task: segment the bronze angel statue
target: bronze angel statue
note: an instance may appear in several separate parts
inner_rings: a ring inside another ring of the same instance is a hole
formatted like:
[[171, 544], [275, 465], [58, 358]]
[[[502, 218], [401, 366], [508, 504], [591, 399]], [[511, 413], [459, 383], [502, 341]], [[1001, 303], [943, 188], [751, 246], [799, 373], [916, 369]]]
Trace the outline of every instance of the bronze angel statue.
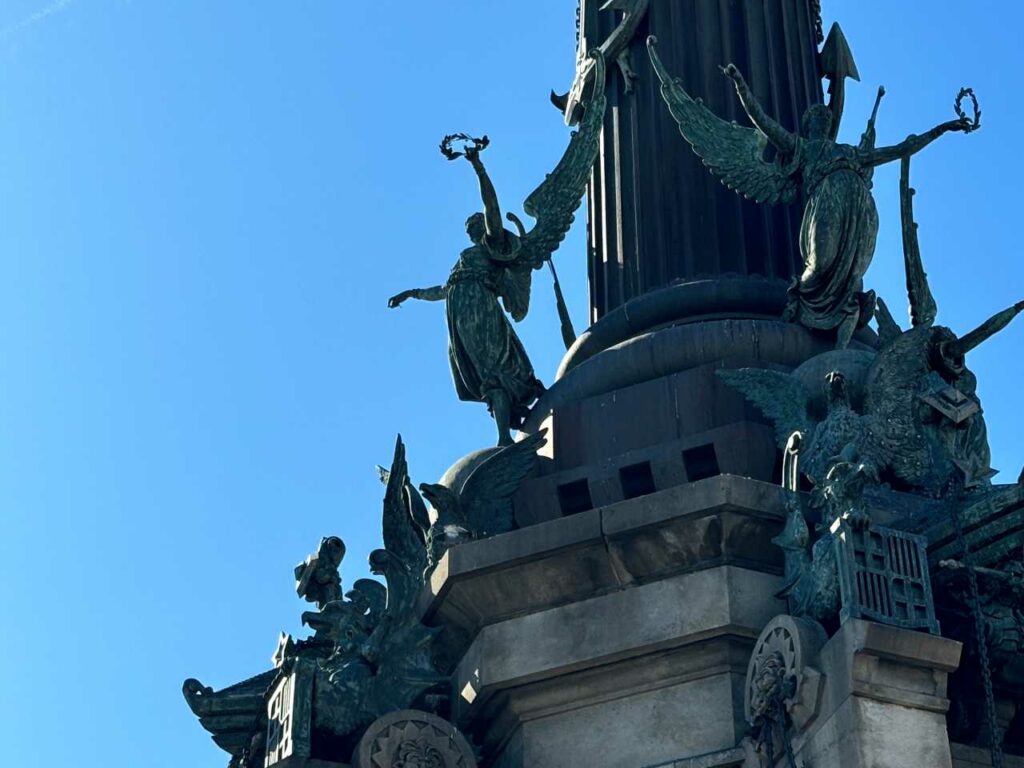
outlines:
[[524, 211], [537, 220], [534, 228], [527, 233], [513, 214], [507, 218], [516, 224], [517, 234], [505, 228], [497, 195], [479, 155], [486, 142], [477, 141], [459, 153], [448, 152], [448, 157], [464, 156], [476, 171], [485, 211], [471, 215], [465, 225], [472, 245], [461, 253], [445, 284], [427, 288], [406, 290], [389, 299], [389, 307], [396, 308], [408, 299], [446, 302], [449, 340], [449, 360], [457, 393], [460, 400], [486, 403], [496, 423], [499, 446], [512, 443], [511, 429], [518, 428], [535, 399], [544, 391], [521, 342], [508, 319], [506, 311], [517, 323], [526, 317], [529, 307], [532, 270], [541, 268], [559, 246], [573, 222], [596, 159], [606, 103], [604, 60], [596, 53], [594, 93], [583, 120], [556, 168], [523, 204]]
[[[804, 271], [792, 285], [785, 317], [812, 329], [836, 333], [836, 348], [846, 348], [856, 328], [866, 325], [874, 313], [874, 293], [863, 293], [863, 277], [872, 260], [878, 232], [878, 216], [871, 190], [873, 168], [917, 153], [943, 134], [955, 131], [969, 132], [980, 125], [964, 116], [942, 124], [920, 135], [912, 135], [895, 146], [874, 148], [873, 136], [856, 147], [833, 141], [834, 114], [828, 105], [812, 105], [803, 116], [800, 134], [789, 132], [767, 114], [734, 64], [723, 67], [723, 73], [733, 81], [738, 97], [755, 128], [746, 128], [718, 118], [700, 101], [687, 94], [679, 81], [671, 78], [658, 56], [653, 38], [647, 42], [651, 59], [662, 85], [662, 94], [685, 139], [723, 185], [758, 203], [791, 203], [800, 189], [807, 199], [799, 239]], [[768, 143], [774, 147], [777, 156], [771, 161], [764, 159]]]

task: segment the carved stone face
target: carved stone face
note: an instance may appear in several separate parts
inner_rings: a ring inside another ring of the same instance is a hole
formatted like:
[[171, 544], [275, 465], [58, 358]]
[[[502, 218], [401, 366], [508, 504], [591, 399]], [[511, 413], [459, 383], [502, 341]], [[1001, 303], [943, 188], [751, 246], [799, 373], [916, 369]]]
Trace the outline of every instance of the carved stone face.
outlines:
[[444, 768], [446, 762], [440, 750], [430, 744], [420, 741], [408, 741], [400, 744], [392, 764], [396, 768]]
[[469, 217], [466, 223], [466, 230], [472, 242], [476, 244], [482, 243], [486, 234], [486, 228], [483, 214], [477, 213]]
[[832, 114], [828, 107], [823, 105], [813, 105], [805, 111], [802, 121], [802, 132], [806, 138], [814, 140], [820, 140], [828, 138], [832, 125]]

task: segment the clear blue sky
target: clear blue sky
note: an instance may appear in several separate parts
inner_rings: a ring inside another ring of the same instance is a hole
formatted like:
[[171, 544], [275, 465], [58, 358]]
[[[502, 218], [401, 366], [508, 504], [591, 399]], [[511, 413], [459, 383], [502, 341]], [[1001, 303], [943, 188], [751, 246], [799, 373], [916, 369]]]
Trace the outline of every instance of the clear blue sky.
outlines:
[[[443, 161], [435, 146], [444, 133], [461, 130], [492, 135], [487, 160], [506, 208], [514, 210], [558, 159], [568, 135], [545, 94], [569, 86], [573, 63], [574, 0], [413, 4], [407, 0], [65, 0], [0, 0], [0, 656], [8, 665], [0, 692], [4, 760], [11, 765], [220, 768], [226, 761], [187, 710], [179, 686], [190, 675], [218, 688], [265, 669], [280, 630], [296, 632], [302, 605], [294, 595], [290, 569], [328, 533], [348, 541], [345, 582], [364, 575], [364, 556], [377, 542], [381, 490], [373, 465], [388, 462], [396, 431], [405, 434], [416, 481], [435, 479], [453, 459], [493, 439], [485, 408], [456, 401], [447, 370], [443, 307], [413, 303], [389, 313], [385, 298], [403, 288], [441, 283], [463, 243], [462, 221], [478, 205], [471, 171]], [[952, 136], [919, 157], [913, 171], [924, 254], [944, 322], [960, 332], [1024, 296], [1018, 186], [1023, 178], [1019, 82], [1021, 11], [1012, 3], [825, 0], [826, 13], [843, 21], [864, 79], [852, 88], [845, 139], [856, 141], [879, 83], [889, 88], [878, 130], [885, 143], [949, 118], [958, 87], [973, 84], [982, 99], [986, 129], [969, 137]], [[969, 358], [981, 382], [996, 464], [1012, 482], [1024, 463], [1019, 402], [1023, 321]], [[883, 228], [869, 282], [899, 310], [903, 305], [895, 168], [875, 177]], [[539, 273], [532, 313], [519, 329], [541, 378], [550, 381], [562, 352], [549, 284]], [[557, 257], [578, 328], [587, 316], [582, 221]]]

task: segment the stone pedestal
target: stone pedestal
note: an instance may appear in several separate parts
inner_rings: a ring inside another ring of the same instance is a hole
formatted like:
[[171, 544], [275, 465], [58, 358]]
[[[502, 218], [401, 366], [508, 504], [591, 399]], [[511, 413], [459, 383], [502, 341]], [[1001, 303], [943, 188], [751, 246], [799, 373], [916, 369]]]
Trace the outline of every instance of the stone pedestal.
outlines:
[[954, 765], [946, 729], [947, 676], [959, 666], [961, 644], [936, 636], [885, 626], [860, 620], [850, 620], [822, 648], [817, 665], [825, 681], [816, 719], [793, 742], [798, 755], [810, 765], [843, 768], [950, 768]]
[[444, 626], [464, 643], [454, 674], [453, 721], [483, 747], [483, 765], [505, 768], [638, 768], [736, 748], [746, 729], [743, 713], [744, 683], [752, 647], [766, 621], [784, 609], [775, 596], [781, 585], [779, 552], [767, 542], [781, 528], [782, 500], [778, 487], [725, 474], [455, 548], [442, 561], [421, 607], [428, 622]]

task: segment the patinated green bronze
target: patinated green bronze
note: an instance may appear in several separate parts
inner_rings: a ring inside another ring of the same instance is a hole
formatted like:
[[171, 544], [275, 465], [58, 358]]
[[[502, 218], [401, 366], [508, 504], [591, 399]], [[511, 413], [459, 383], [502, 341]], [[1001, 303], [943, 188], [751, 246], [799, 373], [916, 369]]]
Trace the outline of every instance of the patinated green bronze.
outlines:
[[513, 497], [522, 482], [533, 471], [537, 458], [537, 450], [546, 443], [546, 430], [541, 431], [501, 449], [487, 458], [457, 488], [439, 484], [421, 484], [420, 489], [435, 511], [434, 520], [423, 530], [428, 560], [428, 570], [434, 567], [449, 548], [465, 541], [483, 538], [511, 531], [515, 528]]
[[[600, 9], [601, 13], [622, 10], [623, 16], [619, 24], [597, 49], [605, 61], [616, 62], [623, 78], [624, 90], [631, 93], [637, 76], [631, 61], [630, 46], [649, 10], [650, 0], [608, 0]], [[572, 87], [565, 95], [559, 95], [552, 91], [550, 100], [565, 115], [566, 125], [576, 125], [581, 119], [586, 107], [585, 101], [587, 90], [596, 83], [602, 84], [604, 79], [598, 79], [597, 61], [586, 49], [588, 42], [581, 33], [578, 40], [576, 73]]]
[[[387, 586], [371, 579], [361, 579], [342, 597], [338, 569], [346, 548], [339, 537], [324, 538], [318, 550], [295, 569], [300, 597], [318, 604], [318, 610], [304, 613], [301, 620], [316, 633], [298, 642], [283, 634], [274, 655], [275, 669], [217, 693], [192, 678], [182, 688], [187, 701], [220, 746], [232, 754], [231, 768], [262, 768], [292, 750], [298, 740], [304, 754], [345, 760], [359, 736], [375, 719], [392, 712], [445, 700], [444, 677], [435, 666], [433, 644], [438, 632], [420, 623], [415, 602], [423, 586], [428, 559], [421, 526], [428, 516], [409, 479], [404, 444], [398, 439], [391, 468], [383, 474], [386, 484], [382, 520], [384, 548], [370, 553], [370, 571], [385, 579]], [[268, 712], [268, 703], [290, 698], [281, 693], [289, 692], [295, 710]], [[297, 720], [283, 730], [273, 718]], [[294, 691], [300, 691], [306, 698], [299, 702]], [[438, 696], [425, 696], [438, 686]]]
[[[921, 135], [912, 135], [898, 145], [876, 149], [867, 133], [859, 147], [836, 143], [832, 138], [835, 119], [828, 106], [814, 105], [805, 112], [800, 134], [790, 133], [765, 112], [737, 68], [732, 63], [723, 68], [755, 128], [751, 129], [718, 119], [701, 101], [693, 99], [669, 74], [657, 55], [654, 39], [649, 41], [650, 57], [662, 84], [663, 96], [684, 137], [723, 184], [754, 201], [764, 203], [792, 202], [800, 189], [807, 199], [800, 235], [800, 247], [805, 271], [792, 285], [786, 317], [809, 328], [836, 334], [836, 348], [846, 348], [856, 328], [866, 325], [874, 313], [874, 293], [863, 291], [863, 277], [872, 260], [878, 231], [878, 218], [870, 183], [873, 168], [917, 153], [943, 134], [955, 131], [968, 132], [976, 126], [966, 117], [943, 123]], [[772, 162], [764, 158], [769, 142], [778, 154]]]
[[[1024, 302], [1000, 312], [963, 337], [936, 323], [938, 309], [923, 266], [914, 217], [909, 158], [903, 159], [900, 185], [907, 289], [912, 327], [904, 332], [881, 300], [878, 315], [880, 346], [873, 359], [857, 384], [863, 395], [855, 406], [851, 401], [847, 376], [839, 369], [826, 376], [826, 405], [823, 412], [811, 408], [812, 394], [797, 375], [762, 369], [721, 370], [718, 375], [741, 392], [774, 422], [780, 447], [785, 446], [784, 484], [790, 493], [786, 527], [774, 541], [785, 552], [786, 596], [793, 614], [834, 623], [841, 606], [839, 548], [839, 522], [848, 527], [850, 541], [871, 525], [871, 503], [886, 509], [896, 505], [895, 491], [919, 497], [926, 512], [896, 520], [890, 538], [908, 551], [922, 546], [911, 534], [921, 534], [932, 558], [955, 559], [964, 546], [984, 546], [978, 554], [988, 573], [1007, 568], [1013, 573], [1021, 559], [1023, 495], [1019, 486], [993, 488], [986, 429], [974, 377], [965, 364], [965, 354], [1008, 325], [1024, 307]], [[994, 630], [993, 619], [984, 620], [995, 647], [1013, 647], [1019, 627], [1005, 620], [1020, 604], [1005, 604], [1009, 592], [983, 596], [988, 617], [997, 616], [1005, 637]], [[959, 517], [971, 532], [958, 544], [954, 522]], [[839, 366], [849, 361], [851, 352], [830, 352], [827, 357]], [[966, 604], [963, 589], [950, 595], [953, 604]], [[811, 485], [809, 494], [799, 494], [801, 477]], [[936, 599], [942, 604], [947, 591], [936, 589]], [[967, 642], [970, 654], [977, 643]]]
[[430, 646], [438, 631], [422, 625], [416, 613], [416, 598], [423, 585], [426, 557], [421, 540], [413, 527], [406, 494], [408, 471], [404, 445], [399, 437], [385, 493], [383, 509], [383, 549], [373, 551], [369, 559], [371, 572], [386, 579], [387, 586], [385, 606], [372, 594], [361, 595], [340, 605], [335, 622], [336, 645], [331, 656], [317, 665], [313, 690], [313, 728], [343, 740], [388, 712], [408, 708], [428, 690], [444, 680], [433, 664]]
[[606, 102], [604, 59], [599, 53], [595, 55], [594, 93], [584, 120], [556, 168], [524, 203], [523, 209], [538, 221], [533, 229], [517, 234], [505, 229], [496, 193], [480, 158], [481, 144], [471, 141], [459, 154], [448, 148], [450, 155], [464, 156], [477, 173], [485, 212], [471, 215], [465, 227], [473, 245], [462, 252], [446, 283], [428, 288], [407, 290], [388, 299], [389, 307], [396, 308], [409, 299], [446, 302], [450, 364], [456, 391], [461, 400], [486, 403], [495, 421], [500, 446], [512, 444], [511, 430], [519, 427], [534, 400], [543, 392], [526, 352], [507, 317], [506, 312], [517, 322], [526, 317], [529, 307], [532, 270], [540, 268], [558, 248], [572, 224], [597, 155]]
[[938, 312], [922, 265], [912, 210], [913, 192], [909, 185], [909, 160], [904, 160], [902, 188], [906, 275], [913, 327], [904, 333], [881, 301], [879, 332], [882, 345], [863, 382], [865, 397], [861, 412], [853, 411], [846, 398], [844, 377], [838, 372], [830, 377], [830, 405], [824, 418], [816, 421], [807, 409], [811, 393], [792, 375], [763, 369], [722, 370], [719, 375], [742, 392], [775, 423], [780, 448], [785, 445], [789, 435], [799, 430], [805, 437], [800, 459], [800, 470], [816, 487], [823, 484], [833, 458], [849, 443], [877, 470], [881, 479], [895, 489], [940, 498], [945, 496], [951, 484], [963, 477], [966, 487], [987, 486], [992, 475], [986, 429], [974, 375], [965, 365], [965, 354], [1005, 327], [1024, 307], [1024, 301], [999, 313], [961, 337], [934, 322]]
[[332, 536], [323, 538], [316, 554], [310, 556], [295, 568], [296, 590], [300, 597], [317, 605], [321, 610], [327, 604], [341, 599], [341, 579], [339, 573], [339, 568], [346, 552], [345, 544], [340, 538]]

